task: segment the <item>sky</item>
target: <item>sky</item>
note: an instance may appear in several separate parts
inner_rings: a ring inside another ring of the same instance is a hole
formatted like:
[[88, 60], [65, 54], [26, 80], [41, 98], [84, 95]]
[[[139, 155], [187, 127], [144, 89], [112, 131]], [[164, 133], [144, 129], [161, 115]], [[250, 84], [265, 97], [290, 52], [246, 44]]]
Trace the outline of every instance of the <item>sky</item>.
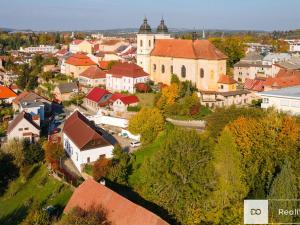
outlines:
[[166, 23], [169, 28], [181, 28], [212, 29], [253, 30], [264, 30], [268, 31], [277, 30], [287, 30], [300, 28], [300, 0], [146, 0], [36, 0], [0, 0], [0, 27], [20, 29], [45, 30], [94, 30], [122, 28], [136, 28], [140, 26], [145, 16], [148, 18], [149, 24], [153, 27], [157, 27], [162, 16], [165, 18]]

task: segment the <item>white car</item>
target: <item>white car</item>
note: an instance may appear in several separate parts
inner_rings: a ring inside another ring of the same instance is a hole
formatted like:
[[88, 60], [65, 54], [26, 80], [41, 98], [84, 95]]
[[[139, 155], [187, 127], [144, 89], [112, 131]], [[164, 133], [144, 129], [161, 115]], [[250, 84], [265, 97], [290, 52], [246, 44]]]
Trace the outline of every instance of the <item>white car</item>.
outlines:
[[134, 148], [137, 147], [138, 147], [142, 144], [141, 143], [140, 141], [134, 141], [130, 143], [130, 146]]

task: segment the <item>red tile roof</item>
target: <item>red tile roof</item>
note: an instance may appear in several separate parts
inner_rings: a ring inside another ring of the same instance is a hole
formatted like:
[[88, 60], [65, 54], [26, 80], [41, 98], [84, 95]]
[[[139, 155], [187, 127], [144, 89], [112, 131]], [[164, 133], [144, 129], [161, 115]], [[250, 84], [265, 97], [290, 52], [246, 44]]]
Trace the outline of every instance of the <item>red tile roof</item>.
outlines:
[[64, 210], [65, 213], [67, 213], [75, 207], [79, 207], [88, 210], [92, 206], [102, 206], [107, 212], [107, 218], [112, 224], [117, 225], [168, 225], [168, 223], [153, 213], [142, 207], [134, 203], [123, 197], [117, 193], [91, 179], [88, 179], [81, 184], [74, 192]]
[[218, 82], [218, 83], [225, 84], [233, 84], [237, 83], [233, 78], [227, 75], [224, 75], [222, 74], [219, 79]]
[[295, 86], [300, 85], [300, 71], [290, 70], [281, 69], [277, 75], [277, 76], [273, 78], [271, 77], [267, 78], [264, 84], [264, 86], [274, 87], [275, 88], [279, 88]]
[[253, 91], [257, 91], [259, 92], [264, 91], [264, 86], [265, 80], [259, 79], [248, 79], [248, 77], [245, 81], [244, 85], [244, 89], [250, 90]]
[[106, 70], [109, 68], [109, 63], [110, 65], [111, 61], [100, 61], [100, 63], [99, 64], [101, 69]]
[[98, 67], [99, 66], [94, 65], [92, 66], [91, 66], [81, 73], [80, 76], [87, 77], [85, 78], [95, 79], [106, 78], [106, 72], [105, 72]]
[[152, 56], [169, 57], [177, 58], [198, 59], [216, 60], [227, 59], [227, 56], [219, 50], [212, 44], [207, 40], [194, 40], [169, 39], [162, 40], [157, 40], [154, 48], [151, 53]]
[[77, 40], [73, 40], [72, 43], [73, 45], [77, 45], [81, 43], [82, 42], [84, 41], [82, 40], [81, 40], [75, 39]]
[[93, 61], [89, 58], [89, 57], [82, 53], [78, 53], [74, 54], [67, 59], [65, 63], [68, 64], [76, 66], [87, 66], [98, 65]]
[[17, 97], [17, 94], [14, 92], [9, 88], [5, 86], [0, 85], [0, 99], [5, 99], [10, 98]]
[[104, 138], [102, 133], [94, 128], [90, 121], [83, 115], [79, 112], [75, 111], [71, 116], [67, 118], [64, 124], [63, 132], [67, 135], [78, 148], [82, 151], [100, 147], [103, 147], [111, 145], [108, 141]]
[[145, 72], [144, 72], [143, 68], [142, 68], [137, 65], [133, 63], [123, 63], [119, 62], [112, 66], [112, 68], [106, 73], [111, 74], [112, 74], [113, 77], [118, 77], [120, 78], [124, 76], [129, 77], [136, 78], [138, 77], [149, 76], [149, 74]]
[[137, 103], [139, 102], [139, 100], [137, 96], [131, 95], [133, 96], [124, 96], [118, 99], [121, 101], [126, 105]]
[[98, 103], [105, 95], [111, 94], [110, 92], [104, 89], [96, 87], [95, 87], [88, 93], [89, 94], [85, 97], [90, 100]]
[[119, 40], [106, 40], [102, 42], [102, 45], [114, 45], [120, 42]]

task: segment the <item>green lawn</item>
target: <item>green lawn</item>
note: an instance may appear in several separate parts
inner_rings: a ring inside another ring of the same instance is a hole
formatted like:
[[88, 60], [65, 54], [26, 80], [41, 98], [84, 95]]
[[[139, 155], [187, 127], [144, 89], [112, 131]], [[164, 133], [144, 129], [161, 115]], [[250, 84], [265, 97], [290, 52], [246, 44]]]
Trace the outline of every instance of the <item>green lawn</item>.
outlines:
[[4, 195], [0, 197], [0, 224], [5, 225], [10, 225], [19, 224], [20, 222], [26, 215], [33, 204], [37, 204], [43, 206], [54, 205], [62, 209], [63, 209], [70, 197], [72, 193], [72, 191], [70, 187], [56, 180], [52, 177], [48, 175], [48, 171], [45, 165], [39, 167], [36, 165], [37, 170], [29, 180], [23, 183], [21, 177], [11, 183], [8, 189]]
[[138, 185], [140, 178], [141, 180], [140, 168], [144, 161], [149, 158], [158, 150], [159, 150], [166, 136], [166, 131], [164, 131], [160, 133], [154, 142], [144, 147], [142, 147], [134, 153], [136, 159], [133, 166], [134, 169], [132, 174], [131, 174], [129, 178], [129, 182], [130, 186], [134, 187]]
[[206, 116], [212, 113], [212, 112], [208, 107], [202, 106], [201, 105], [200, 110], [198, 114], [194, 116], [182, 115], [170, 115], [167, 117], [177, 120], [201, 120]]
[[138, 93], [136, 94], [140, 101], [140, 106], [143, 107], [153, 107], [155, 94], [153, 93]]

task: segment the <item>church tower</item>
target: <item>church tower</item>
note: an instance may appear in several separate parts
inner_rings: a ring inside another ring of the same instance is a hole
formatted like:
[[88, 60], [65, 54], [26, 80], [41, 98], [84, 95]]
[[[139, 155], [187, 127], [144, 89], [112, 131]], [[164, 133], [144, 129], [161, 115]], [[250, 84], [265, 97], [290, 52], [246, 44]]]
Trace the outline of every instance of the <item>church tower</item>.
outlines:
[[150, 74], [150, 54], [152, 50], [154, 47], [154, 34], [153, 34], [150, 26], [148, 23], [147, 18], [145, 18], [143, 23], [140, 27], [139, 31], [137, 35], [137, 65], [138, 65], [144, 69], [144, 71]]
[[165, 26], [165, 22], [163, 18], [162, 18], [160, 23], [158, 27], [157, 28], [155, 36], [155, 39], [170, 39], [171, 37], [171, 36], [166, 25]]

